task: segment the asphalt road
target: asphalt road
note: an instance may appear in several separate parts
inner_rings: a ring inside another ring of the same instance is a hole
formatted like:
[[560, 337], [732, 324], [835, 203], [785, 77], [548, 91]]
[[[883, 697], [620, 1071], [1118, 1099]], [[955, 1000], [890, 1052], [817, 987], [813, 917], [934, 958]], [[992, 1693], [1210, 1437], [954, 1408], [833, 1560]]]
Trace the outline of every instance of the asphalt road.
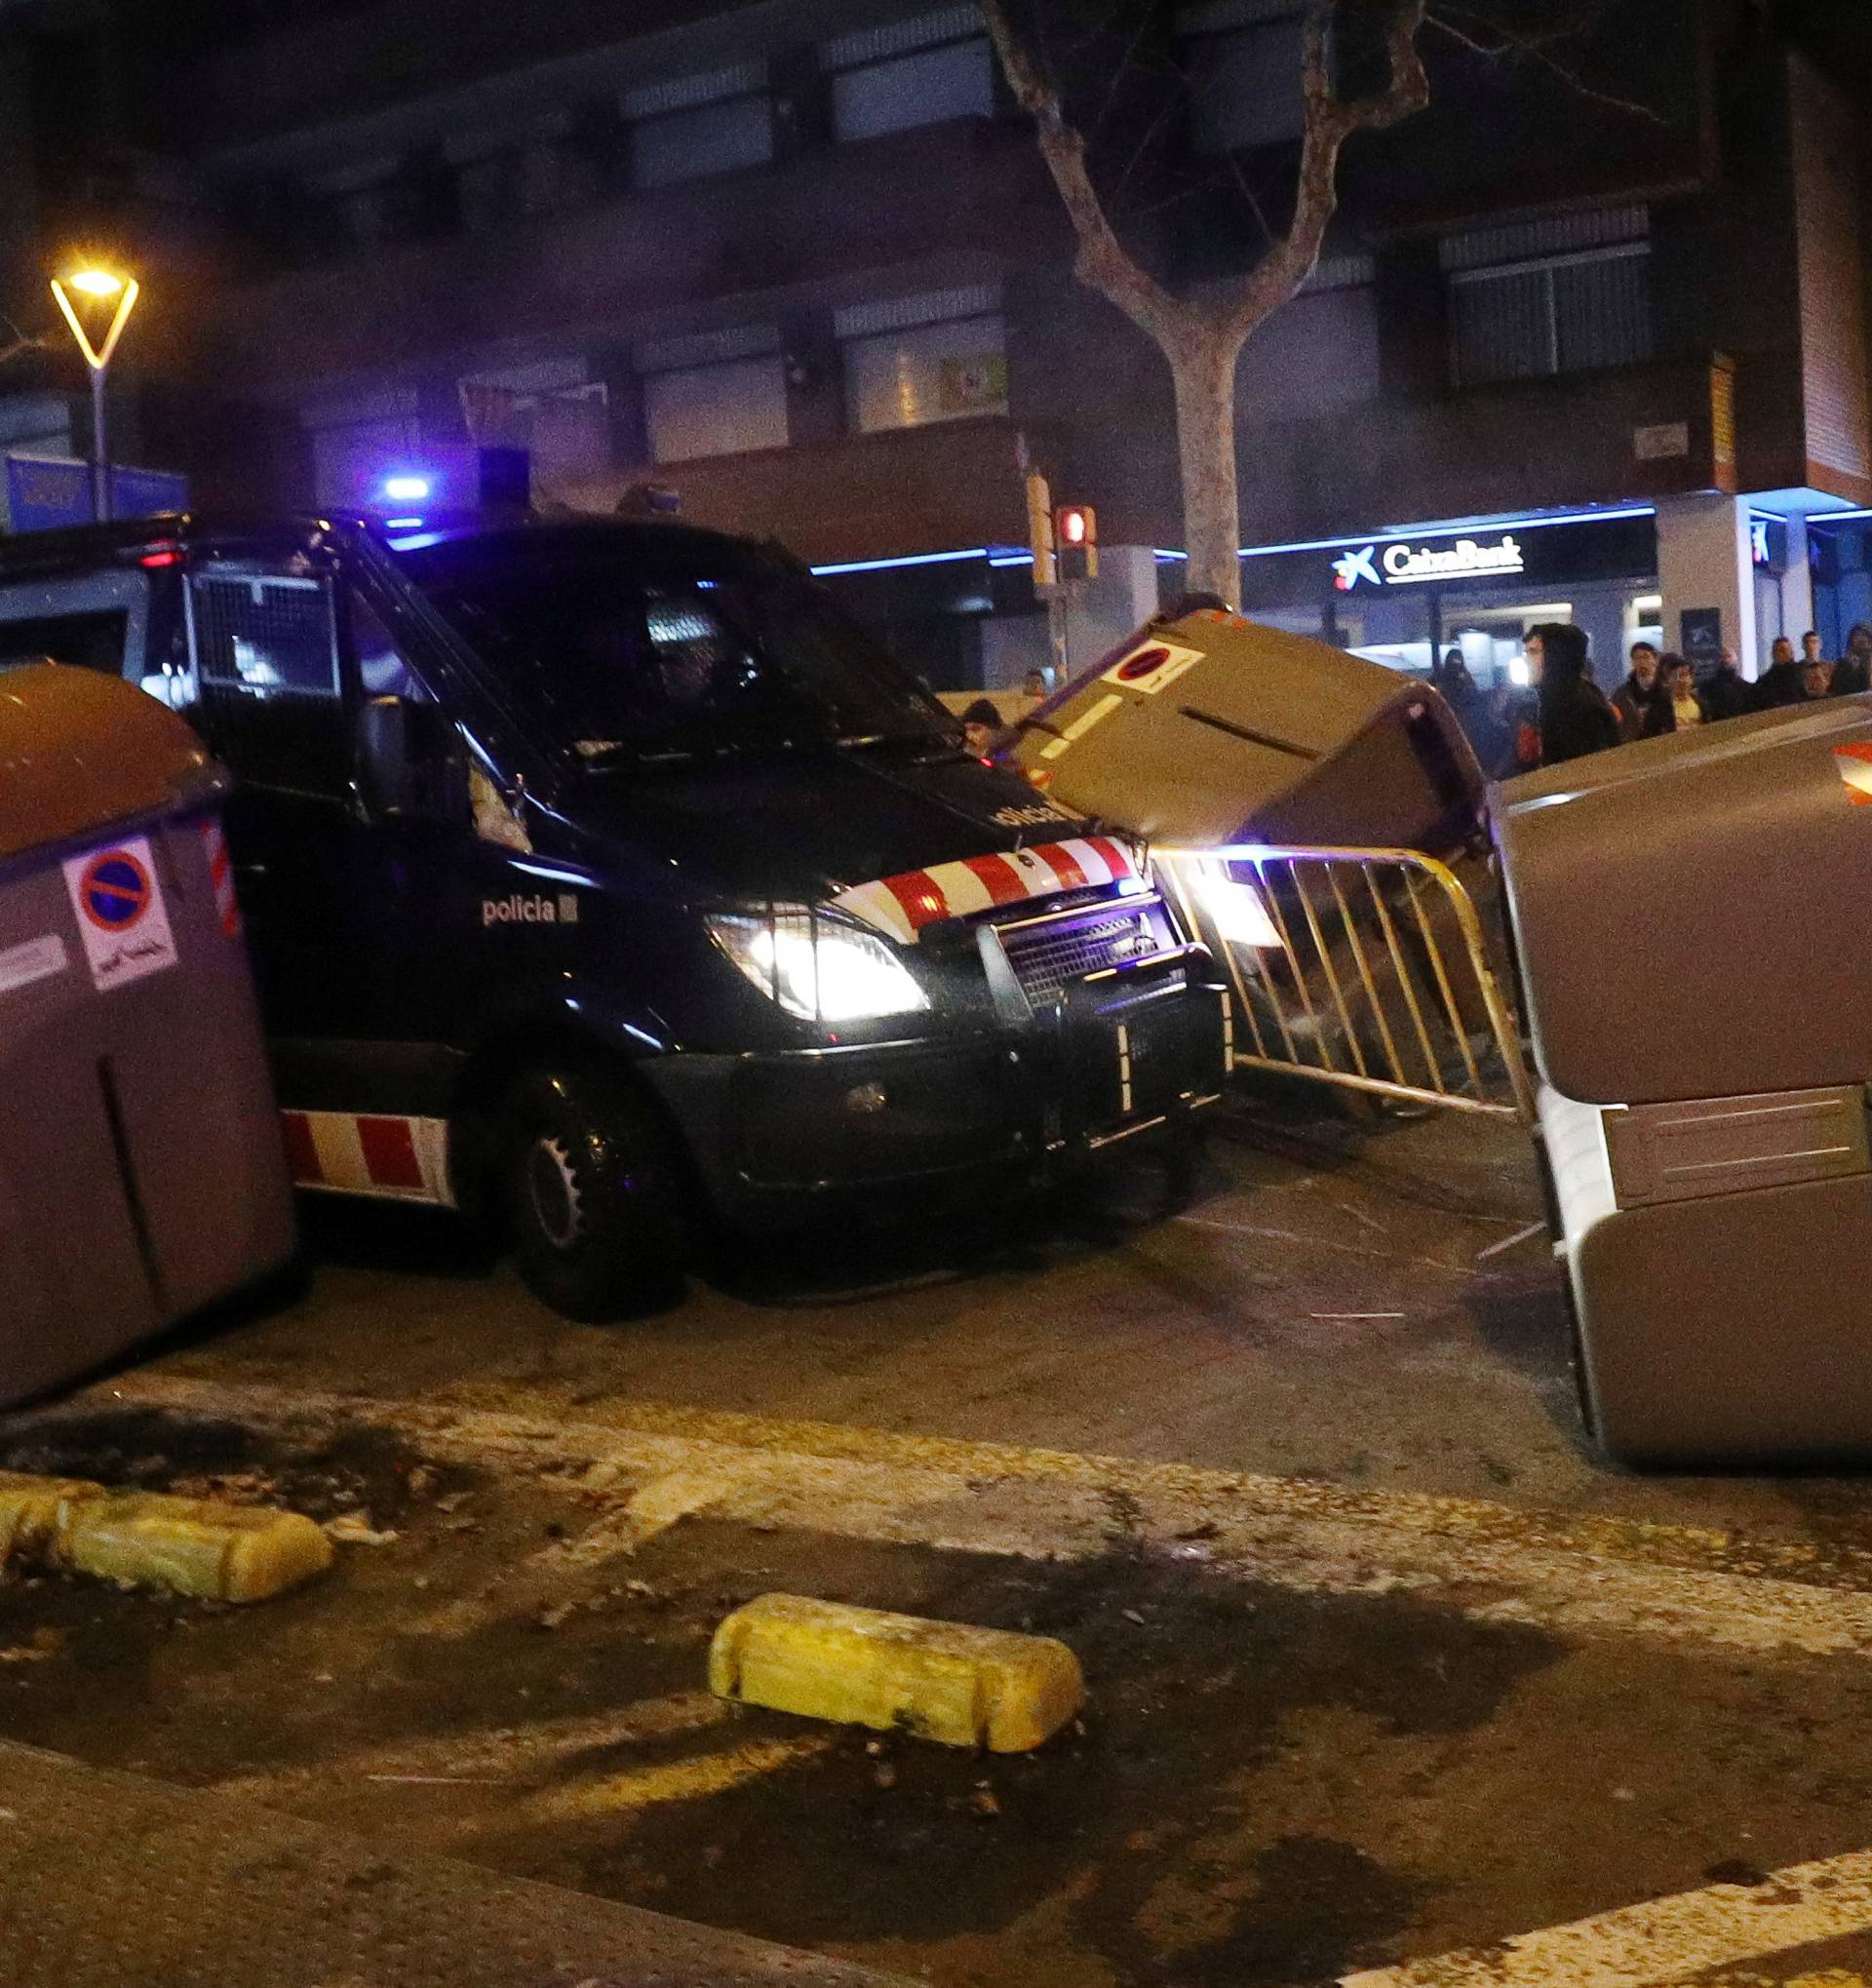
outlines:
[[[1154, 1185], [1140, 1175], [1104, 1204], [949, 1215], [918, 1240], [832, 1236], [788, 1255], [732, 1253], [664, 1317], [602, 1330], [555, 1321], [448, 1228], [392, 1211], [312, 1210], [316, 1272], [293, 1303], [214, 1320], [75, 1397], [6, 1423], [0, 1463], [291, 1501], [350, 1535], [332, 1577], [245, 1612], [51, 1579], [0, 1585], [0, 1735], [499, 1870], [950, 1983], [1302, 1983], [1467, 1955], [1386, 1981], [1844, 1981], [1872, 1959], [1871, 1530], [1861, 1484], [1823, 1478], [1638, 1478], [1598, 1462], [1580, 1437], [1532, 1170], [1512, 1127], [1443, 1119], [1375, 1126], [1286, 1113], [1229, 1125], [1199, 1199], [1167, 1221], [1125, 1222]], [[990, 1759], [721, 1704], [703, 1690], [703, 1652], [722, 1613], [772, 1588], [1062, 1635], [1081, 1657], [1092, 1692], [1086, 1717], [1033, 1758]]]

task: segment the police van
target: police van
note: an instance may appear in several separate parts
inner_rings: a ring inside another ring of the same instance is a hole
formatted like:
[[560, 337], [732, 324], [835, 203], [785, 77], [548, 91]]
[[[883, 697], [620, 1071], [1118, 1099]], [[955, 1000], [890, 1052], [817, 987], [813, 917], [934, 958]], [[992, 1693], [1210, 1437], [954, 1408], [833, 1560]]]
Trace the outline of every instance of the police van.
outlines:
[[452, 1207], [509, 1224], [527, 1283], [571, 1317], [612, 1316], [669, 1294], [703, 1215], [772, 1228], [851, 1193], [918, 1198], [943, 1180], [1041, 1174], [1133, 1136], [1173, 1137], [1221, 1092], [1228, 997], [1132, 845], [1052, 807], [1033, 787], [967, 755], [953, 718], [796, 563], [778, 550], [669, 521], [469, 519], [392, 528], [360, 516], [229, 524], [190, 515], [0, 540], [0, 658], [36, 653], [123, 676], [191, 719], [238, 780], [226, 825], [266, 1019], [292, 1169], [303, 1189]]

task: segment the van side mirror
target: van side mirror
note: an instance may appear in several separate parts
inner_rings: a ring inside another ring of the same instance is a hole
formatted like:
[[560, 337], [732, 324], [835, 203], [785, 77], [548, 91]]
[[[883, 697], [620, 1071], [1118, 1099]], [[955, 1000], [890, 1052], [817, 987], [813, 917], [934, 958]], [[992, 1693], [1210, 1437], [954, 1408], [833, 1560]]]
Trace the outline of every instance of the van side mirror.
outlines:
[[374, 812], [386, 815], [465, 822], [470, 810], [466, 756], [454, 724], [441, 705], [387, 694], [367, 700], [360, 713], [359, 741], [360, 773], [366, 799]]

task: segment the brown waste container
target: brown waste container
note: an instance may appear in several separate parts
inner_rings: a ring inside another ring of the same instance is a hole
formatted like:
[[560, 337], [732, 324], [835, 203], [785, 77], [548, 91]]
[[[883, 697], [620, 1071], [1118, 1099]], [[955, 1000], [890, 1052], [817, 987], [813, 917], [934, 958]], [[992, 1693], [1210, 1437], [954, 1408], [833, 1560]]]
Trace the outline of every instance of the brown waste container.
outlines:
[[1311, 640], [1206, 608], [1175, 621], [1155, 623], [1038, 709], [1012, 755], [1032, 782], [1051, 799], [1159, 842], [1208, 848], [1242, 842], [1406, 847], [1447, 857], [1479, 834], [1484, 779], [1462, 729], [1438, 692], [1415, 679]]
[[1640, 1463], [1801, 1462], [1872, 1456], [1872, 1325], [1863, 1267], [1872, 1258], [1872, 1158], [1867, 1153], [1866, 1082], [1872, 1075], [1872, 983], [1863, 908], [1872, 885], [1872, 698], [1857, 697], [1737, 720], [1562, 764], [1495, 789], [1491, 801], [1540, 1091], [1541, 1135], [1574, 1308], [1583, 1406], [1608, 1453]]
[[156, 1330], [279, 1267], [293, 1253], [294, 1233], [280, 1130], [217, 815], [227, 781], [183, 721], [121, 680], [45, 663], [0, 673], [0, 1403], [11, 1403], [73, 1379]]

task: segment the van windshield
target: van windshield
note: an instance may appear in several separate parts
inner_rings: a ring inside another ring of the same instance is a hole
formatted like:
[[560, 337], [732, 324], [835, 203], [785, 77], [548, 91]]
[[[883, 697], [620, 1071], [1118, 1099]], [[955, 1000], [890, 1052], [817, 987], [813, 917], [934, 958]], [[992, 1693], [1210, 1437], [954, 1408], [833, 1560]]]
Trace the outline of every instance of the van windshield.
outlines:
[[508, 691], [562, 748], [594, 767], [621, 759], [685, 760], [744, 750], [909, 742], [947, 747], [958, 736], [956, 721], [919, 682], [809, 579], [780, 560], [701, 537], [644, 547], [641, 539], [610, 545], [602, 529], [490, 545], [462, 540], [405, 557], [404, 565], [441, 614], [497, 673]]

